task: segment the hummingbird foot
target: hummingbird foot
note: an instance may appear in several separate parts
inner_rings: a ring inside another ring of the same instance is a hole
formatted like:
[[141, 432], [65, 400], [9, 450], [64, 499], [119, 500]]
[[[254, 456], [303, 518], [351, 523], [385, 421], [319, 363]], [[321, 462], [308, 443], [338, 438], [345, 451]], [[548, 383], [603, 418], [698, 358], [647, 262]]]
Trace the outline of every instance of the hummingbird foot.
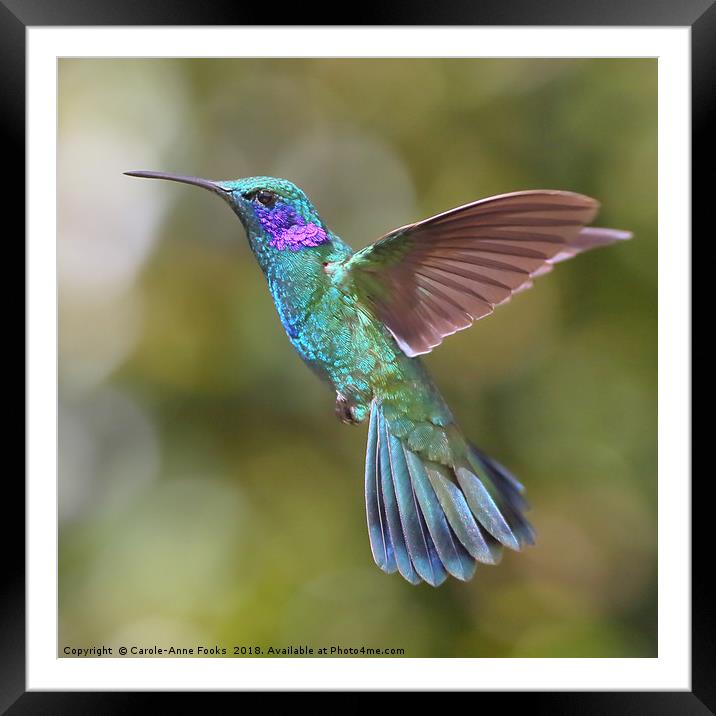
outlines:
[[361, 408], [337, 391], [336, 395], [335, 414], [340, 421], [346, 424], [357, 425], [365, 420], [365, 410]]

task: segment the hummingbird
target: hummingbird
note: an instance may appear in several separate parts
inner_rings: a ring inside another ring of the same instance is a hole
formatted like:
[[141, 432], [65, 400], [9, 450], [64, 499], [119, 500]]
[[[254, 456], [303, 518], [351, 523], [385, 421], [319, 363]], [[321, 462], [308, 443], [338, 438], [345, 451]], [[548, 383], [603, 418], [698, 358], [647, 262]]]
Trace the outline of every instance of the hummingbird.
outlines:
[[441, 585], [449, 575], [465, 582], [473, 577], [477, 563], [498, 564], [504, 547], [517, 551], [535, 542], [535, 531], [527, 519], [523, 485], [506, 468], [467, 439], [420, 359], [448, 336], [466, 328], [532, 285], [534, 279], [583, 251], [631, 238], [631, 232], [586, 226], [595, 218], [600, 204], [595, 199], [570, 191], [526, 190], [484, 198], [391, 231], [361, 250], [355, 251], [325, 224], [307, 195], [290, 180], [263, 176], [221, 181], [150, 171], [129, 171], [128, 176], [168, 180], [201, 187], [221, 197], [233, 209], [244, 229], [251, 249], [263, 273], [287, 337], [303, 361], [335, 391], [336, 417], [348, 424], [368, 423], [365, 469], [365, 498], [368, 532], [373, 560], [385, 573], [397, 572], [411, 584]]

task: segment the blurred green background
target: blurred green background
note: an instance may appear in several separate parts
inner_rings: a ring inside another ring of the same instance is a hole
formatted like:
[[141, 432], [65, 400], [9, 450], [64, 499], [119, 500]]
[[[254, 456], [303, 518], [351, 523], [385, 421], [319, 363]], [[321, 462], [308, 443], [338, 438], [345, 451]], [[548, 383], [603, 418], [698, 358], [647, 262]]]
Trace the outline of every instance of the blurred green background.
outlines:
[[[399, 647], [410, 657], [656, 657], [657, 60], [367, 60], [61, 60], [59, 65], [59, 229], [60, 647], [98, 644]], [[487, 195], [532, 188], [569, 189], [597, 197], [604, 205], [597, 224], [633, 230], [636, 240], [570, 261], [468, 331], [450, 338], [425, 360], [469, 437], [516, 473], [527, 487], [539, 543], [522, 554], [507, 553], [500, 567], [481, 566], [472, 582], [416, 587], [380, 571], [372, 562], [365, 521], [362, 479], [366, 426], [345, 427], [333, 415], [334, 396], [293, 354], [236, 218], [217, 198], [195, 188], [123, 177], [129, 169], [157, 169], [220, 179], [263, 174], [287, 177], [306, 189], [329, 226], [354, 246], [363, 246], [391, 228]]]

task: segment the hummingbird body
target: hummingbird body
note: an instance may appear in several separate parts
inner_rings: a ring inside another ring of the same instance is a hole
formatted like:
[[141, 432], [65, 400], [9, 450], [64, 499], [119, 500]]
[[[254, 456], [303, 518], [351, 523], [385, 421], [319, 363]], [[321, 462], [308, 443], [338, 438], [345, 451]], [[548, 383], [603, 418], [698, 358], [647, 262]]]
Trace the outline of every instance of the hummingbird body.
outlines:
[[[384, 325], [364, 306], [352, 283], [350, 272], [345, 269], [346, 263], [354, 254], [353, 250], [325, 226], [316, 211], [302, 192], [282, 181], [267, 176], [239, 182], [243, 192], [252, 187], [280, 187], [294, 199], [289, 210], [263, 211], [255, 221], [244, 221], [249, 241], [264, 274], [278, 314], [289, 340], [305, 363], [323, 379], [329, 382], [352, 409], [351, 422], [361, 422], [368, 416], [372, 399], [402, 401], [405, 408], [415, 402], [415, 416], [426, 414], [449, 416], [449, 412], [419, 360], [408, 360]], [[298, 217], [319, 230], [296, 231]], [[314, 238], [309, 245], [300, 239], [308, 235]], [[416, 409], [421, 402], [426, 402], [425, 409]], [[223, 182], [226, 187], [237, 186], [231, 182]]]
[[270, 266], [266, 277], [279, 316], [289, 339], [301, 358], [322, 378], [330, 383], [337, 394], [351, 407], [353, 422], [361, 422], [367, 417], [372, 400], [402, 400], [406, 408], [412, 403], [433, 402], [435, 416], [448, 412], [442, 401], [436, 401], [437, 394], [420, 361], [406, 357], [386, 327], [369, 312], [352, 289], [351, 282], [342, 276], [342, 266], [352, 253], [338, 252], [332, 245], [315, 249], [315, 259], [303, 260], [308, 252], [301, 252], [300, 261], [291, 261], [293, 270], [287, 275], [285, 263]]
[[287, 180], [259, 177], [221, 182], [149, 172], [128, 172], [135, 176], [166, 179], [202, 186], [226, 200], [242, 222], [288, 338], [304, 362], [336, 391], [336, 414], [346, 423], [361, 423], [369, 417], [365, 488], [369, 535], [374, 560], [385, 572], [398, 572], [411, 583], [441, 584], [449, 573], [461, 580], [471, 579], [477, 562], [497, 564], [503, 546], [516, 550], [534, 542], [534, 531], [524, 516], [523, 486], [502, 466], [466, 440], [419, 357], [452, 333], [464, 329], [531, 284], [533, 278], [549, 271], [553, 264], [588, 249], [631, 237], [628, 232], [584, 227], [596, 214], [598, 204], [591, 198], [569, 192], [541, 191], [518, 192], [482, 200], [395, 230], [356, 253], [325, 225], [304, 192]]

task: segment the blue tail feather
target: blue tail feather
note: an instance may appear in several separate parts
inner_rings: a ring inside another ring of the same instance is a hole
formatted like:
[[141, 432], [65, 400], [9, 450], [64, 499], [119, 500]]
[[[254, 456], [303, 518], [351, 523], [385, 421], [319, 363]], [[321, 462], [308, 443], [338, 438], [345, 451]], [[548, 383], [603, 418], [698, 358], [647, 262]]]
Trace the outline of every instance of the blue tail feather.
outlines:
[[447, 575], [441, 561], [431, 559], [430, 546], [432, 541], [421, 517], [411, 478], [400, 440], [389, 432], [387, 421], [383, 420], [385, 438], [389, 446], [390, 468], [397, 500], [398, 512], [407, 548], [416, 571], [427, 582], [433, 586], [437, 586], [444, 581]]
[[428, 582], [433, 586], [438, 586], [446, 580], [449, 574], [438, 552], [434, 541], [431, 535], [425, 518], [421, 509], [417, 508], [417, 514], [421, 524], [421, 528], [424, 534], [432, 571], [437, 577], [436, 582]]
[[408, 550], [400, 519], [395, 487], [391, 467], [389, 444], [386, 438], [385, 423], [382, 412], [378, 411], [378, 442], [380, 458], [379, 463], [380, 479], [387, 523], [389, 536], [393, 546], [397, 567], [402, 576], [411, 583], [415, 584], [419, 583], [421, 579], [414, 567]]
[[407, 463], [411, 478], [426, 525], [439, 556], [447, 571], [460, 580], [467, 581], [475, 574], [476, 562], [452, 531], [442, 507], [431, 485], [426, 471], [419, 457], [413, 452], [404, 448]]
[[371, 548], [375, 562], [383, 570], [389, 573], [395, 572], [397, 568], [391, 539], [388, 530], [380, 482], [378, 432], [378, 419], [376, 411], [372, 411], [369, 425], [366, 458], [365, 483], [366, 508]]
[[519, 542], [493, 498], [485, 486], [484, 481], [478, 477], [465, 467], [460, 466], [456, 470], [458, 482], [472, 511], [486, 530], [502, 544], [515, 550], [519, 550]]
[[386, 572], [398, 572], [413, 585], [424, 581], [433, 586], [441, 584], [449, 574], [463, 581], [469, 580], [474, 574], [477, 562], [495, 564], [500, 560], [503, 545], [516, 549], [533, 542], [534, 532], [522, 513], [527, 505], [521, 495], [523, 488], [506, 469], [471, 446], [467, 462], [463, 458], [453, 467], [432, 462], [409, 448], [406, 442], [393, 433], [392, 422], [385, 417], [381, 404], [376, 401], [372, 405], [368, 435], [365, 481], [366, 503], [371, 550], [376, 564]]
[[505, 467], [471, 445], [469, 456], [470, 463], [477, 471], [482, 467], [481, 476], [486, 487], [497, 503], [505, 517], [509, 521], [512, 530], [521, 546], [534, 544], [535, 538], [535, 532], [528, 520], [524, 517], [523, 512], [529, 509], [529, 505], [522, 495], [524, 488]]
[[427, 470], [430, 481], [442, 508], [452, 529], [460, 541], [476, 561], [491, 564], [497, 563], [500, 557], [499, 550], [494, 550], [475, 519], [462, 492], [445, 474], [447, 470], [443, 466], [429, 465]]

